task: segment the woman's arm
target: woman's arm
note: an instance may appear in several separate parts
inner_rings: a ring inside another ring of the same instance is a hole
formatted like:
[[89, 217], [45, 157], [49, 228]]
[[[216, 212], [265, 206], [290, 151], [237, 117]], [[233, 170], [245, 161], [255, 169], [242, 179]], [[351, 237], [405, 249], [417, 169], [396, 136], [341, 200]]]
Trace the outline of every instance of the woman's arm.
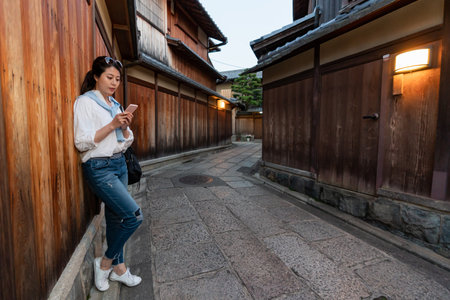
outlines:
[[131, 122], [133, 115], [128, 112], [125, 112], [117, 114], [111, 122], [95, 132], [94, 143], [98, 143], [104, 139], [113, 131], [117, 128], [121, 127], [124, 137], [124, 138], [128, 138], [129, 137], [129, 133], [127, 129], [127, 128]]

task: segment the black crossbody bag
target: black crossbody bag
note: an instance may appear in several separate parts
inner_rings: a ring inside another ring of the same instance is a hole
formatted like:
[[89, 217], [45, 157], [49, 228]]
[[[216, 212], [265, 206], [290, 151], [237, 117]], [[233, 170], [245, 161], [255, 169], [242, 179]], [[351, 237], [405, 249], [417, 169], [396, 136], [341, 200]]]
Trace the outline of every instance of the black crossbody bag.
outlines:
[[[134, 151], [132, 147], [130, 145], [124, 153], [125, 158], [128, 171], [128, 185], [130, 185], [139, 182], [142, 176], [142, 170]], [[121, 105], [121, 109], [123, 113], [123, 108]]]

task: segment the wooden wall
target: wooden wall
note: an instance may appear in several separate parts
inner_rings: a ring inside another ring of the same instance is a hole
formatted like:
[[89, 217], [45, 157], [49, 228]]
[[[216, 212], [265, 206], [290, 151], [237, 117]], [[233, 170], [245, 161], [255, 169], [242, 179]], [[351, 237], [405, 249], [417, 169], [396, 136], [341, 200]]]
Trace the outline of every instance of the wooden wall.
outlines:
[[322, 84], [320, 104], [320, 141], [317, 149], [319, 162], [319, 181], [356, 191], [371, 194], [375, 193], [378, 145], [378, 122], [371, 119], [361, 119], [365, 115], [369, 115], [380, 112], [380, 104], [382, 63], [380, 59], [379, 60], [328, 73], [322, 76]]
[[[264, 85], [263, 157], [265, 161], [314, 173], [319, 182], [367, 194], [375, 195], [378, 188], [399, 192], [431, 197], [439, 100], [441, 42], [436, 39], [436, 31], [415, 36], [398, 44], [392, 43], [365, 53], [321, 66], [316, 78], [306, 72]], [[403, 92], [399, 95], [393, 95], [394, 58], [397, 53], [418, 47], [431, 47], [433, 55], [430, 68], [403, 75]], [[380, 114], [380, 120], [363, 119], [363, 115]], [[313, 110], [314, 95], [319, 99], [317, 110]], [[385, 53], [391, 53], [391, 59], [382, 60]], [[314, 80], [319, 80], [318, 89], [313, 89]], [[311, 128], [314, 118], [318, 124], [317, 128]], [[312, 153], [318, 156], [316, 162]]]
[[83, 186], [78, 155], [73, 144], [73, 104], [80, 88], [81, 82], [93, 59], [93, 30], [92, 7], [85, 1], [24, 0], [20, 1], [0, 1], [0, 43], [1, 91], [0, 130], [1, 136], [0, 157], [2, 173], [0, 186], [1, 198], [1, 223], [2, 227], [0, 263], [4, 268], [0, 288], [1, 299], [44, 299], [49, 290], [53, 286], [83, 234], [88, 223], [96, 211], [95, 201], [91, 201]]
[[[199, 31], [197, 23], [177, 4], [175, 7], [175, 14], [172, 14], [169, 8], [167, 14], [167, 31], [171, 37], [179, 39], [206, 61], [209, 61], [207, 46], [207, 41], [202, 41], [199, 37], [198, 31]], [[181, 73], [209, 88], [215, 90], [216, 86], [216, 78], [203, 68], [200, 68], [197, 64], [190, 61], [184, 56], [180, 56], [177, 52], [172, 50], [169, 47], [171, 55], [171, 67], [172, 67]], [[170, 1], [168, 1], [168, 5], [170, 5]]]
[[311, 137], [310, 139], [311, 110], [310, 106], [313, 93], [313, 80], [310, 75], [307, 77], [291, 83], [284, 85], [264, 87], [263, 96], [264, 94], [263, 109], [264, 113], [263, 118], [263, 160], [290, 167], [309, 171], [311, 166], [310, 157]]
[[[389, 93], [384, 100], [386, 115], [385, 123], [390, 126], [383, 126], [382, 144], [384, 145], [384, 152], [382, 181], [381, 186], [388, 189], [402, 191], [412, 194], [430, 196], [432, 183], [436, 137], [439, 95], [439, 87], [441, 68], [437, 66], [426, 70], [403, 74], [403, 95], [394, 96]], [[435, 51], [441, 53], [440, 45], [436, 45]], [[388, 88], [390, 91], [393, 83], [389, 82]], [[392, 62], [385, 63], [390, 67]]]
[[262, 115], [260, 114], [256, 115], [252, 114], [253, 115], [237, 115], [235, 119], [236, 131], [235, 135], [242, 135], [249, 134], [253, 135], [255, 139], [262, 139]]
[[[136, 112], [132, 127], [135, 137], [134, 147], [139, 159], [149, 159], [210, 146], [222, 145], [231, 143], [231, 110], [219, 110], [215, 107], [210, 106], [207, 114], [206, 103], [198, 99], [159, 87], [155, 98], [155, 85], [144, 82], [129, 76], [128, 93], [128, 102], [138, 104], [139, 108]], [[209, 103], [216, 102], [211, 99]]]

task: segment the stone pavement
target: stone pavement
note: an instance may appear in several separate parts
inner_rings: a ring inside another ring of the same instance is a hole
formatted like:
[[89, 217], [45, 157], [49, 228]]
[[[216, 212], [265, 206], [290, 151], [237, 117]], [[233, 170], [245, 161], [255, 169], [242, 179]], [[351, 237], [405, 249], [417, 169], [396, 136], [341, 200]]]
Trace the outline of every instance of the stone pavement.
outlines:
[[450, 299], [450, 272], [433, 265], [370, 236], [318, 210], [301, 203], [266, 186], [250, 174], [254, 165], [261, 157], [261, 143], [234, 143], [232, 147], [216, 153], [202, 155], [190, 161], [152, 171], [144, 179], [135, 197], [143, 210], [145, 221], [128, 243], [126, 250], [127, 263], [133, 272], [143, 276], [143, 282], [140, 286], [132, 288], [121, 286], [119, 299], [367, 299]]

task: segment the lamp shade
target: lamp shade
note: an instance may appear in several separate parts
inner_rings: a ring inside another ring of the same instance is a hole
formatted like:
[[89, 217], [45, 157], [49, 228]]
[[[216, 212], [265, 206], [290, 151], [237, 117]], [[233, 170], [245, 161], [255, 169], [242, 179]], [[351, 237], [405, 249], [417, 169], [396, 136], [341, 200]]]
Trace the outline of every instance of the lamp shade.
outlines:
[[424, 49], [419, 49], [406, 52], [400, 54], [396, 56], [395, 61], [395, 72], [397, 73], [414, 71], [420, 69], [425, 68], [429, 66], [430, 56], [430, 48]]
[[219, 109], [223, 109], [227, 106], [226, 105], [225, 101], [221, 100], [220, 101], [219, 99], [218, 104]]

